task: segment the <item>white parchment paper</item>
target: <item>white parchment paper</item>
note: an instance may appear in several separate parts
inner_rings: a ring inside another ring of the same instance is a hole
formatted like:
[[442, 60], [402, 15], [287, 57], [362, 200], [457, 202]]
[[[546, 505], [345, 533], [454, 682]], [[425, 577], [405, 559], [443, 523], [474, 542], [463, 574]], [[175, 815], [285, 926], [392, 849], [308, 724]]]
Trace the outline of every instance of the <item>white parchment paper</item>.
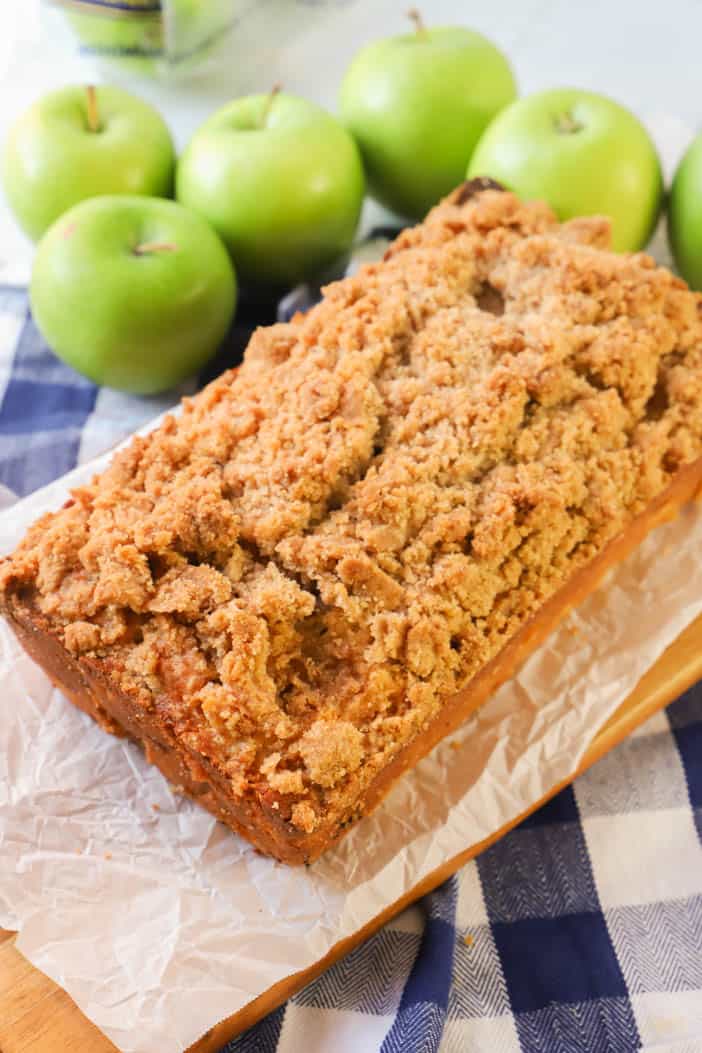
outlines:
[[[194, 804], [175, 795], [134, 745], [110, 737], [64, 700], [19, 647], [4, 622], [0, 624], [0, 926], [20, 930], [17, 946], [32, 962], [68, 991], [84, 1013], [125, 1053], [183, 1050], [216, 1022], [233, 1013], [282, 978], [316, 962], [339, 940], [352, 934], [439, 865], [518, 816], [573, 771], [591, 739], [661, 653], [702, 610], [702, 505], [689, 506], [676, 521], [658, 529], [556, 633], [462, 730], [440, 746], [397, 786], [378, 811], [355, 827], [342, 843], [311, 868], [289, 868], [263, 857]], [[68, 491], [107, 463], [103, 456], [0, 514], [0, 552], [10, 551], [34, 517], [61, 504]], [[668, 164], [686, 138], [677, 122], [660, 116], [654, 124]]]
[[[176, 796], [135, 746], [107, 735], [61, 697], [17, 644], [4, 622], [0, 627], [0, 925], [19, 929], [18, 948], [70, 993], [82, 1010], [126, 1053], [182, 1049], [280, 979], [317, 961], [340, 939], [353, 933], [444, 861], [513, 819], [573, 770], [592, 737], [662, 651], [702, 609], [702, 505], [696, 504], [654, 534], [533, 656], [516, 679], [501, 689], [474, 719], [403, 778], [380, 809], [353, 829], [342, 843], [311, 868], [289, 868], [261, 856], [196, 805]], [[59, 504], [68, 486], [86, 478], [102, 460], [28, 498], [0, 516], [0, 550], [9, 550], [36, 515]]]

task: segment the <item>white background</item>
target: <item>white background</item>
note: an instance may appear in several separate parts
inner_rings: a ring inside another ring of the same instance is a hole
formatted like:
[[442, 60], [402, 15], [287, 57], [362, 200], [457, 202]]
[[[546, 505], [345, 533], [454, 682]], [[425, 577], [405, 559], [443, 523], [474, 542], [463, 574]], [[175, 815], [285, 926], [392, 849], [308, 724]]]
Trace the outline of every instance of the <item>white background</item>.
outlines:
[[[57, 31], [57, 21], [42, 17], [40, 0], [0, 0], [0, 139], [23, 108], [48, 89], [71, 81], [116, 80], [155, 102], [166, 116], [180, 145], [215, 107], [236, 95], [267, 88], [280, 79], [287, 90], [304, 94], [334, 109], [340, 76], [354, 52], [366, 41], [405, 29], [408, 0], [247, 0], [231, 0], [252, 10], [228, 44], [226, 60], [216, 72], [175, 84], [142, 79], [126, 80], [124, 74], [105, 68], [97, 72], [89, 61], [78, 58], [67, 35]], [[675, 157], [702, 122], [702, 67], [700, 63], [702, 4], [699, 0], [479, 0], [425, 0], [420, 6], [428, 23], [462, 23], [485, 33], [506, 51], [514, 67], [522, 94], [547, 87], [571, 85], [609, 93], [657, 128], [666, 126], [668, 153]], [[0, 281], [25, 281], [29, 272], [31, 250], [0, 201]], [[334, 47], [329, 46], [329, 29], [332, 18]], [[309, 53], [318, 54], [318, 62], [310, 63]]]

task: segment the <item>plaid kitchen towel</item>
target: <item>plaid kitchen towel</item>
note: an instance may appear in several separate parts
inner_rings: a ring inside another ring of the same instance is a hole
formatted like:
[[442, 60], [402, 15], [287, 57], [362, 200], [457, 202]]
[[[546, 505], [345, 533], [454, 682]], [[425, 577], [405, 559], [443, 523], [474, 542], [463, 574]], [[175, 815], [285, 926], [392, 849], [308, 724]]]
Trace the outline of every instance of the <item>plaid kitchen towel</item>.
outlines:
[[[702, 1053], [702, 685], [652, 719], [574, 784], [435, 892], [404, 913], [283, 1006], [226, 1047], [226, 1053], [454, 1053], [627, 1053], [638, 1050]], [[95, 387], [56, 360], [32, 326], [23, 289], [0, 289], [0, 484], [0, 504], [27, 493], [119, 441], [196, 385], [153, 399], [135, 398]], [[202, 382], [239, 358], [253, 323], [273, 321], [273, 310], [240, 309], [236, 327]], [[281, 305], [283, 316], [305, 305], [310, 294], [302, 290]]]

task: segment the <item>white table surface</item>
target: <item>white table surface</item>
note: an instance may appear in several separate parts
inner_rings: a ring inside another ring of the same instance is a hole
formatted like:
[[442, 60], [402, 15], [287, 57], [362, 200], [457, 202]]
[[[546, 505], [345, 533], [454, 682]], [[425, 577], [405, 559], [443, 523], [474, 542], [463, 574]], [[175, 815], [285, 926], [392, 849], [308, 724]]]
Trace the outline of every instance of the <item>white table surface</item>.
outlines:
[[[155, 102], [167, 119], [180, 146], [214, 108], [236, 95], [262, 90], [281, 80], [286, 90], [308, 96], [334, 109], [340, 76], [356, 50], [368, 40], [403, 30], [407, 24], [404, 0], [253, 0], [253, 11], [228, 42], [227, 61], [214, 73], [174, 83], [144, 78], [131, 78], [78, 56], [67, 33], [57, 32], [56, 15], [41, 15], [41, 0], [0, 0], [0, 140], [21, 110], [48, 89], [73, 81], [113, 80]], [[626, 105], [663, 135], [668, 168], [702, 123], [702, 74], [701, 70], [702, 4], [699, 0], [590, 0], [585, 4], [567, 0], [426, 0], [420, 5], [427, 23], [462, 23], [485, 33], [504, 49], [514, 67], [521, 93], [567, 84], [607, 93]], [[25, 282], [31, 267], [31, 244], [21, 235], [0, 198], [0, 282]]]

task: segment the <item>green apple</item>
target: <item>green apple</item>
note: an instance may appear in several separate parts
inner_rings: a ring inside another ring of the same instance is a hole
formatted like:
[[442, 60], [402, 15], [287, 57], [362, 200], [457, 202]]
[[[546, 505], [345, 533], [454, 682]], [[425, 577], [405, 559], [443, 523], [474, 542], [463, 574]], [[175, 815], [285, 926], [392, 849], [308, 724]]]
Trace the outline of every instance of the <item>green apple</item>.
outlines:
[[702, 291], [702, 135], [698, 135], [692, 142], [675, 172], [668, 202], [668, 232], [671, 249], [677, 266], [681, 274], [692, 288]]
[[160, 61], [177, 63], [179, 68], [190, 67], [198, 61], [218, 43], [231, 14], [227, 0], [168, 0], [166, 24], [164, 12], [157, 8], [152, 0], [123, 0], [120, 9], [86, 5], [86, 10], [66, 10], [66, 16], [84, 51], [108, 59], [132, 73], [154, 74]]
[[49, 229], [38, 246], [29, 290], [33, 316], [47, 343], [61, 359], [96, 382], [142, 395], [167, 389], [202, 367], [219, 346], [231, 323], [236, 299], [236, 282], [231, 261], [221, 241], [204, 220], [174, 202], [134, 195], [95, 197], [72, 208]]
[[364, 192], [363, 170], [358, 150], [350, 135], [331, 115], [311, 102], [274, 91], [268, 95], [256, 95], [236, 99], [215, 113], [195, 134], [178, 162], [176, 176], [176, 199], [205, 217], [220, 235], [230, 251], [240, 278], [254, 285], [290, 285], [318, 274], [349, 250], [356, 230]]
[[173, 144], [166, 124], [154, 108], [120, 88], [105, 86], [94, 87], [73, 85], [47, 94], [25, 112], [10, 131], [2, 156], [2, 183], [9, 204], [22, 228], [35, 241], [69, 207], [87, 198], [103, 194], [120, 193], [169, 196], [172, 191], [175, 160]]
[[196, 62], [221, 42], [231, 26], [233, 0], [170, 0], [169, 7], [170, 22], [167, 38], [167, 58], [175, 62], [180, 66], [189, 66], [191, 62]]
[[661, 167], [655, 147], [645, 128], [630, 111], [605, 96], [577, 89], [559, 89], [540, 92], [514, 102], [494, 120], [479, 143], [468, 167], [468, 177], [485, 176], [495, 179], [525, 199], [545, 199], [562, 221], [579, 215], [602, 214], [612, 219], [613, 248], [618, 251], [637, 251], [645, 245], [653, 232], [661, 207], [663, 187]]
[[67, 9], [66, 14], [69, 24], [81, 43], [84, 51], [109, 59], [131, 72], [152, 75], [156, 69], [156, 61], [162, 57], [164, 38], [161, 10], [140, 11], [144, 4], [129, 4], [129, 10], [102, 9], [97, 7], [74, 11]]
[[509, 64], [500, 51], [480, 34], [461, 27], [425, 28], [414, 11], [417, 31], [371, 43], [356, 56], [343, 80], [340, 98], [341, 118], [360, 146], [370, 191], [377, 200], [402, 215], [419, 218], [464, 178], [466, 166], [482, 133], [495, 115], [516, 97], [516, 85]]

